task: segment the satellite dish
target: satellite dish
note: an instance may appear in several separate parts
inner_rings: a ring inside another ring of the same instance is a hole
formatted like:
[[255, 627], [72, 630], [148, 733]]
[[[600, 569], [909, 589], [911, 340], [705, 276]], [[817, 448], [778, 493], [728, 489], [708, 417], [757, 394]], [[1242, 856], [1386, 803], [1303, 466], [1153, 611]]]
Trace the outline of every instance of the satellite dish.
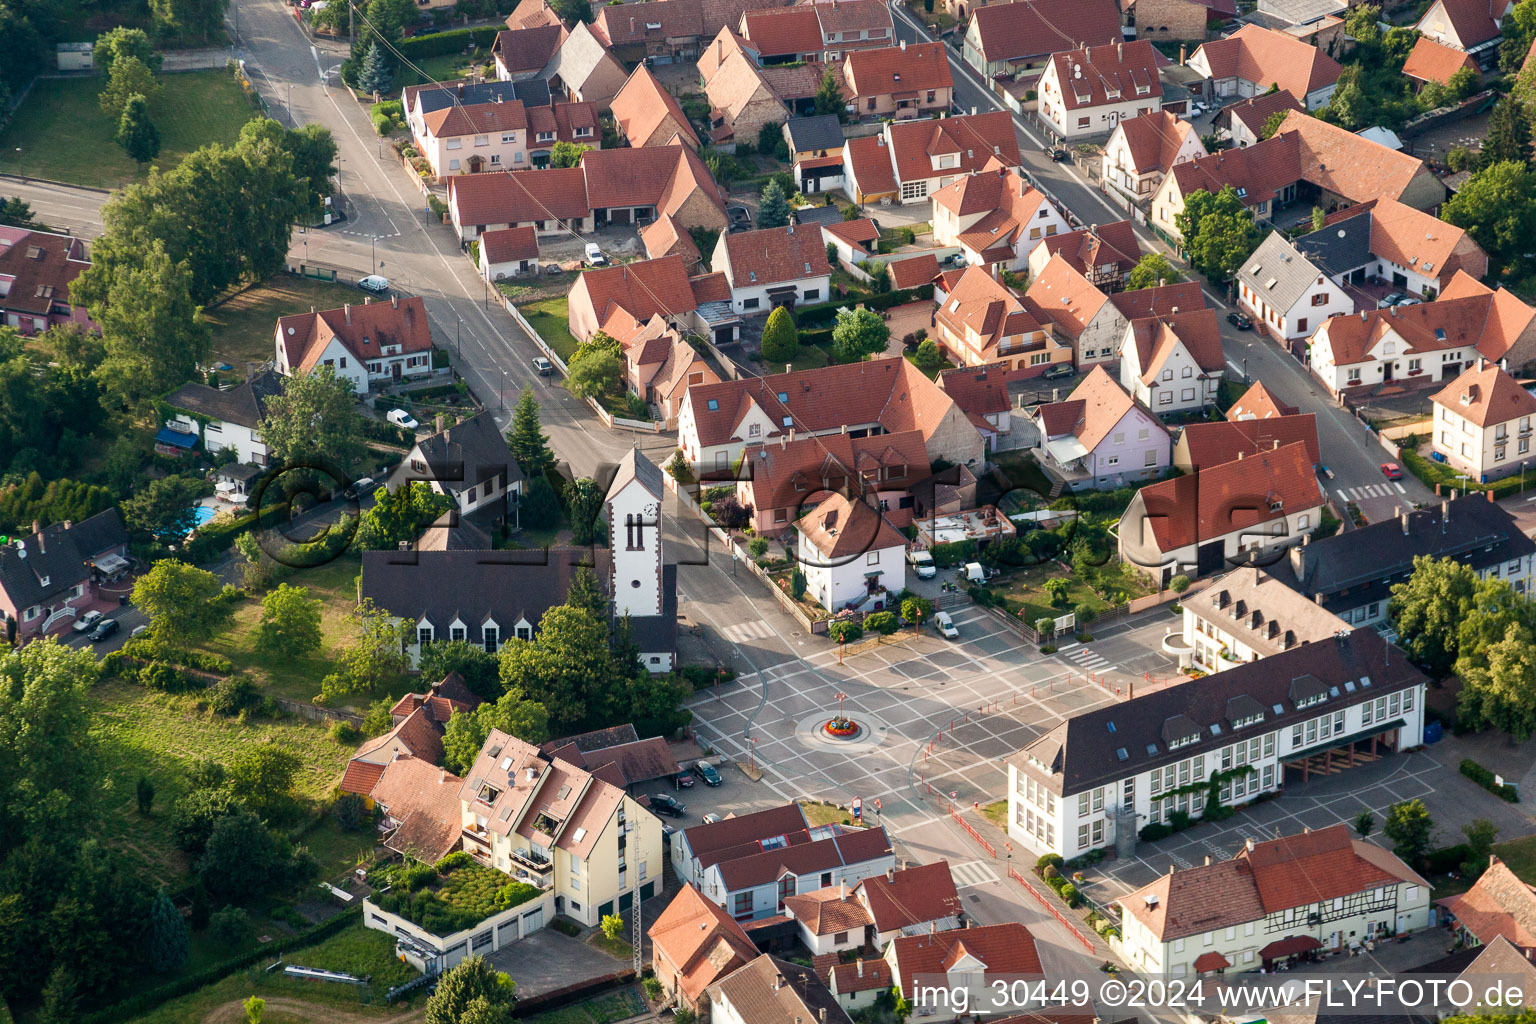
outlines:
[[1346, 231], [1343, 229], [1338, 229], [1337, 236], [1342, 239], [1346, 237]]
[[1080, 65], [1074, 65], [1073, 72], [1075, 79], [1080, 79], [1082, 74]]

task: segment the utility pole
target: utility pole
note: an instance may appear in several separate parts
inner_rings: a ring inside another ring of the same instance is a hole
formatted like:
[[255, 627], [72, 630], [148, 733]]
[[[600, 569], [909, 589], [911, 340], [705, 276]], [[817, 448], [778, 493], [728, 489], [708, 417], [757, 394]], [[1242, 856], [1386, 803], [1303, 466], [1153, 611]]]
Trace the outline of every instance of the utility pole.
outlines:
[[355, 5], [352, 0], [348, 0], [349, 30], [349, 43], [355, 43], [356, 38], [355, 27]]

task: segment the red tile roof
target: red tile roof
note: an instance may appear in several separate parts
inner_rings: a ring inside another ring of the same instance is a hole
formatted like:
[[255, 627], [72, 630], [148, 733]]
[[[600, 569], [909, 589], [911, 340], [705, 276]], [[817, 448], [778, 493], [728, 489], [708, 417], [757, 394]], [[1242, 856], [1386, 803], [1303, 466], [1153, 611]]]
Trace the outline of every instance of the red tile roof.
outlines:
[[966, 337], [972, 332], [979, 336], [984, 357], [1006, 338], [1042, 331], [1042, 326], [1016, 294], [998, 281], [986, 270], [977, 266], [968, 267], [935, 314], [936, 322], [944, 326], [957, 337]]
[[1012, 407], [1007, 385], [1007, 372], [1005, 364], [986, 364], [978, 366], [956, 368], [943, 371], [937, 377], [938, 384], [975, 423], [977, 417], [1008, 411]]
[[1219, 328], [1214, 311], [1202, 306], [1194, 310], [1182, 309], [1178, 313], [1159, 317], [1148, 317], [1131, 321], [1131, 341], [1135, 346], [1143, 384], [1152, 384], [1164, 362], [1181, 344], [1200, 367], [1208, 373], [1220, 373], [1225, 365]]
[[0, 300], [0, 308], [40, 315], [50, 314], [56, 304], [69, 303], [70, 285], [91, 263], [86, 256], [85, 243], [78, 238], [46, 232], [0, 226], [0, 276], [11, 278], [9, 294]]
[[536, 27], [542, 25], [560, 25], [560, 20], [546, 0], [521, 0], [505, 22], [509, 29]]
[[488, 264], [539, 258], [539, 250], [535, 229], [531, 226], [520, 226], [502, 229], [490, 230], [480, 234], [479, 243]]
[[939, 273], [939, 267], [936, 257], [930, 253], [908, 258], [892, 260], [888, 265], [891, 277], [892, 287], [899, 290], [912, 289], [931, 284]]
[[[1412, 155], [1391, 149], [1299, 111], [1290, 111], [1279, 127], [1278, 133], [1295, 133], [1301, 136], [1300, 156], [1302, 176], [1313, 184], [1357, 202], [1383, 197], [1398, 199], [1420, 175], [1431, 176], [1422, 161]], [[1252, 152], [1254, 147], [1239, 152]]]
[[1156, 99], [1162, 97], [1162, 87], [1157, 68], [1157, 52], [1148, 40], [1137, 40], [1130, 42], [1096, 46], [1054, 53], [1051, 59], [1060, 88], [1063, 106], [1069, 111], [1140, 99]]
[[587, 198], [592, 209], [652, 205], [661, 213], [677, 213], [685, 200], [695, 193], [702, 195], [724, 216], [724, 197], [704, 163], [691, 148], [679, 144], [641, 149], [591, 150], [582, 154], [581, 168], [585, 174]]
[[[1245, 206], [1253, 206], [1277, 198], [1280, 189], [1295, 183], [1303, 177], [1302, 140], [1296, 132], [1276, 135], [1247, 147], [1223, 151], [1173, 166], [1169, 176], [1175, 180], [1181, 194], [1186, 197], [1197, 189], [1215, 194], [1229, 184], [1238, 191]], [[1311, 119], [1304, 114], [1293, 112], [1289, 116]]]
[[886, 932], [956, 917], [962, 913], [962, 906], [947, 861], [942, 860], [869, 877], [858, 883], [856, 893], [867, 909], [877, 931]]
[[1480, 365], [1472, 365], [1443, 389], [1432, 396], [1433, 402], [1482, 427], [1536, 415], [1536, 399], [1497, 363], [1479, 361]]
[[975, 8], [972, 15], [981, 43], [982, 52], [988, 62], [1023, 60], [1081, 47], [1111, 44], [1122, 40], [1120, 12], [1113, 0], [1020, 0], [1014, 3], [994, 4]]
[[1042, 405], [1036, 411], [1048, 439], [1071, 434], [1089, 451], [1094, 451], [1137, 404], [1114, 377], [1101, 365], [1094, 365], [1084, 380], [1076, 386], [1066, 401]]
[[685, 258], [677, 254], [662, 258], [589, 270], [583, 273], [569, 295], [570, 304], [581, 304], [591, 309], [593, 321], [607, 330], [617, 317], [626, 335], [655, 315], [670, 318], [680, 316], [696, 307], [690, 285]]
[[[1011, 116], [1005, 111], [993, 111], [981, 114], [894, 123], [887, 128], [896, 174], [901, 182], [939, 176], [933, 169], [933, 156], [955, 153], [959, 159], [957, 166], [944, 170], [944, 176], [969, 173], [983, 168], [995, 158], [1008, 168], [1017, 167], [1022, 161]], [[858, 179], [866, 192], [873, 191], [865, 182], [861, 171]]]
[[1256, 381], [1227, 411], [1226, 418], [1231, 421], [1254, 419], [1262, 420], [1277, 417], [1296, 415], [1299, 409], [1281, 403], [1261, 381]]
[[1279, 90], [1272, 93], [1264, 93], [1223, 108], [1219, 117], [1232, 117], [1242, 122], [1254, 136], [1258, 137], [1269, 118], [1278, 111], [1303, 109], [1297, 99], [1289, 91]]
[[687, 1004], [691, 1006], [697, 1002], [707, 987], [756, 958], [757, 950], [740, 925], [720, 907], [703, 897], [692, 884], [686, 884], [651, 925], [647, 933], [652, 942], [653, 958], [666, 960], [677, 970], [680, 988]]
[[1303, 103], [1308, 94], [1335, 84], [1342, 66], [1324, 51], [1286, 33], [1256, 25], [1245, 25], [1229, 37], [1204, 43], [1198, 52], [1203, 52], [1211, 70], [1213, 79], [1236, 78], [1252, 83], [1263, 91], [1274, 83]]
[[782, 436], [779, 443], [756, 446], [749, 450], [741, 469], [745, 488], [759, 512], [770, 509], [798, 509], [823, 490], [861, 489], [855, 481], [864, 470], [876, 467], [891, 470], [901, 467], [900, 474], [882, 479], [879, 490], [900, 490], [930, 475], [929, 458], [921, 432], [910, 430], [853, 439], [846, 434], [798, 438], [790, 442]]
[[1112, 293], [1108, 299], [1128, 321], [1153, 316], [1171, 316], [1177, 311], [1184, 312], [1205, 307], [1205, 297], [1199, 283], [1194, 280], [1150, 288]]
[[418, 296], [386, 302], [370, 302], [329, 310], [291, 315], [279, 318], [276, 331], [289, 367], [307, 372], [317, 365], [326, 348], [333, 339], [339, 342], [359, 361], [378, 360], [383, 346], [400, 345], [402, 354], [428, 352], [432, 349], [430, 328], [423, 300]]
[[822, 29], [814, 7], [796, 6], [744, 12], [738, 30], [754, 49], [765, 58], [818, 53], [823, 50]]
[[[1254, 527], [1281, 514], [1288, 515], [1320, 506], [1323, 498], [1306, 444], [1300, 442], [1147, 486], [1139, 492], [1146, 515], [1145, 522], [1161, 552], [1167, 552]], [[1274, 501], [1281, 502], [1283, 513], [1273, 513], [1268, 510]]]
[[604, 5], [596, 8], [596, 17], [591, 27], [595, 36], [610, 48], [704, 35], [701, 5], [698, 0], [650, 0], [643, 9], [628, 5]]
[[[801, 0], [805, 5], [813, 7], [818, 16], [823, 33], [830, 34], [893, 28], [892, 14], [888, 5], [881, 0]], [[850, 45], [867, 45], [868, 41], [850, 40], [845, 36], [837, 45], [841, 48], [846, 48]], [[893, 38], [889, 30], [884, 38]]]
[[1495, 361], [1504, 357], [1530, 323], [1536, 312], [1506, 290], [1492, 291], [1459, 273], [1436, 302], [1366, 311], [1359, 315], [1332, 317], [1321, 326], [1336, 366], [1372, 361], [1371, 349], [1390, 332], [1407, 342], [1409, 354], [1473, 347], [1485, 358]]
[[831, 270], [821, 232], [810, 225], [790, 226], [764, 229], [725, 235], [725, 252], [733, 285], [737, 288], [802, 280], [809, 277], [829, 275]]
[[1195, 130], [1193, 125], [1170, 112], [1158, 110], [1121, 121], [1116, 129], [1124, 135], [1134, 170], [1140, 175], [1156, 170], [1167, 171], [1172, 167], [1182, 147]]
[[853, 962], [832, 965], [828, 974], [828, 986], [840, 995], [878, 990], [887, 992], [892, 986], [893, 982], [889, 964], [882, 959], [860, 959]]
[[952, 88], [953, 81], [944, 46], [940, 43], [913, 43], [876, 49], [855, 50], [847, 54], [843, 67], [851, 98], [871, 97], [896, 93]]
[[362, 795], [369, 794], [384, 771], [385, 765], [359, 760], [352, 760], [348, 764], [338, 788], [341, 792]]
[[852, 866], [891, 857], [890, 840], [882, 826], [868, 829], [853, 829], [819, 839], [806, 836], [796, 843], [794, 835], [787, 847], [757, 852], [718, 863], [722, 883], [731, 891], [771, 883], [786, 873], [808, 876], [840, 866]]
[[1487, 271], [1487, 256], [1464, 230], [1429, 214], [1384, 196], [1371, 204], [1370, 249], [1374, 256], [1416, 269], [1425, 275], [1447, 280], [1455, 267], [1465, 267], [1472, 277], [1483, 277]]
[[873, 252], [868, 243], [878, 241], [879, 231], [869, 218], [859, 218], [851, 221], [842, 221], [821, 225], [824, 232], [867, 253]]
[[407, 851], [429, 863], [434, 862], [460, 846], [461, 808], [458, 793], [463, 781], [430, 761], [401, 755], [387, 765], [371, 792], [374, 799], [399, 825], [396, 834], [385, 843], [392, 849]]
[[1063, 334], [1075, 341], [1111, 298], [1087, 279], [1081, 270], [1072, 266], [1071, 262], [1058, 253], [1052, 256], [1031, 283], [1024, 297], [1039, 319], [1051, 322]]
[[[1315, 414], [1309, 413], [1264, 419], [1192, 423], [1185, 427], [1181, 441], [1187, 444], [1190, 460], [1197, 469], [1210, 467], [1295, 442], [1305, 443], [1309, 460], [1315, 465], [1321, 461]], [[1530, 400], [1536, 407], [1536, 397]]]
[[[1445, 14], [1461, 44], [1466, 47], [1472, 47], [1496, 38], [1500, 35], [1501, 30], [1494, 14], [1502, 15], [1507, 0], [1441, 0]], [[1431, 5], [1415, 28], [1419, 28], [1429, 16], [1435, 4]]]
[[[905, 549], [907, 540], [880, 512], [859, 497], [849, 498], [834, 492], [794, 523], [795, 527], [822, 556], [830, 560], [842, 560], [868, 552], [895, 547]], [[838, 561], [825, 564], [842, 564]]]
[[845, 144], [846, 159], [845, 163], [856, 179], [860, 190], [867, 196], [895, 192], [898, 186], [896, 175], [891, 159], [891, 148], [886, 144], [883, 134], [849, 139]]
[[1475, 72], [1481, 72], [1474, 57], [1463, 51], [1446, 46], [1422, 35], [1417, 40], [1403, 68], [1403, 74], [1421, 81], [1448, 84], [1450, 77], [1463, 68], [1469, 68]]
[[634, 71], [612, 101], [612, 115], [621, 132], [632, 147], [665, 145], [670, 139], [657, 137], [657, 133], [669, 116], [674, 124], [679, 126], [685, 140], [695, 147], [699, 146], [699, 140], [676, 99], [642, 63]]
[[1200, 955], [1194, 962], [1194, 967], [1197, 973], [1203, 973], [1231, 968], [1232, 964], [1225, 956], [1217, 952], [1209, 952]]
[[1536, 948], [1536, 889], [1521, 879], [1503, 862], [1495, 857], [1468, 892], [1438, 900], [1437, 904], [1449, 910], [1461, 926], [1485, 945], [1500, 936], [1524, 949]]
[[466, 225], [580, 220], [590, 212], [583, 168], [575, 167], [451, 176], [448, 180], [449, 203], [456, 208], [458, 223]]
[[1140, 244], [1129, 221], [1119, 221], [1098, 225], [1091, 229], [1078, 229], [1042, 239], [1036, 249], [1043, 247], [1047, 253], [1061, 256], [1071, 268], [1081, 274], [1107, 266], [1113, 267], [1112, 273], [1124, 274], [1134, 267], [1143, 254]]
[[556, 22], [555, 24], [516, 28], [498, 33], [491, 51], [512, 74], [538, 72], [544, 68], [568, 34], [564, 26]]
[[915, 936], [899, 936], [893, 940], [891, 954], [895, 957], [897, 973], [896, 984], [910, 996], [914, 979], [923, 975], [942, 975], [963, 957], [969, 956], [981, 962], [987, 974], [995, 976], [1041, 974], [1042, 966], [1033, 936], [1022, 923], [1009, 923], [950, 930]]
[[855, 932], [862, 938], [862, 929], [872, 923], [870, 913], [853, 897], [847, 885], [839, 885], [787, 897], [783, 900], [786, 911], [806, 928], [812, 936], [834, 935], [841, 933]]

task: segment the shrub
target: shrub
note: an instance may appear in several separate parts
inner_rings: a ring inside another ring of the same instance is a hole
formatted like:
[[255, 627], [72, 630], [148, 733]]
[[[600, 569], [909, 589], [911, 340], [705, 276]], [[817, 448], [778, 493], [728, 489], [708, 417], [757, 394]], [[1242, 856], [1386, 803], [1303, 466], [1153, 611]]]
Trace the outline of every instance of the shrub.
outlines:
[[1181, 574], [1176, 576], [1170, 581], [1169, 588], [1176, 593], [1181, 594], [1188, 590], [1192, 582], [1187, 575]]
[[1058, 863], [1047, 864], [1041, 871], [1041, 877], [1049, 883], [1056, 879], [1060, 878], [1060, 872], [1059, 865], [1060, 858], [1058, 858]]
[[756, 537], [748, 542], [748, 548], [750, 553], [754, 559], [761, 559], [766, 555], [769, 545], [767, 539], [760, 537]]
[[1153, 822], [1141, 828], [1138, 834], [1141, 841], [1154, 842], [1165, 838], [1173, 832], [1169, 826], [1159, 822]]
[[330, 734], [333, 740], [344, 745], [356, 744], [361, 738], [361, 730], [351, 722], [340, 720], [333, 723], [330, 730]]
[[867, 616], [864, 623], [864, 627], [883, 636], [894, 634], [899, 629], [899, 623], [894, 613], [887, 611], [880, 611]]
[[1460, 870], [1462, 864], [1470, 857], [1471, 849], [1466, 843], [1430, 850], [1425, 857], [1428, 874], [1444, 874]]
[[859, 623], [849, 620], [841, 620], [832, 623], [828, 630], [828, 637], [839, 644], [854, 642], [863, 637], [863, 627]]
[[251, 925], [247, 911], [238, 906], [228, 906], [210, 915], [208, 929], [211, 936], [222, 943], [232, 946], [240, 944], [249, 934]]
[[428, 865], [417, 863], [412, 863], [402, 866], [395, 874], [395, 882], [397, 886], [413, 892], [424, 888], [437, 879], [438, 873], [434, 868]]
[[242, 711], [260, 703], [261, 697], [250, 680], [242, 676], [232, 676], [216, 683], [207, 691], [209, 704], [212, 710], [217, 714], [228, 717], [236, 716]]
[[1058, 891], [1059, 894], [1069, 908], [1074, 908], [1078, 907], [1082, 900], [1075, 886], [1069, 882], [1062, 885]]
[[1048, 853], [1038, 858], [1035, 867], [1036, 875], [1042, 875], [1047, 867], [1059, 866], [1063, 863], [1063, 859], [1061, 855], [1054, 853]]
[[415, 60], [420, 58], [461, 53], [473, 47], [488, 48], [494, 44], [497, 33], [503, 26], [493, 25], [473, 29], [465, 28], [417, 36], [402, 40], [395, 47], [401, 56]]
[[1510, 803], [1518, 803], [1518, 792], [1515, 786], [1508, 784], [1498, 785], [1493, 772], [1470, 759], [1463, 759], [1460, 763], [1459, 769], [1461, 773], [1479, 785]]
[[663, 997], [664, 991], [661, 982], [653, 976], [648, 976], [643, 979], [642, 986], [648, 999], [653, 1002], [659, 1002]]

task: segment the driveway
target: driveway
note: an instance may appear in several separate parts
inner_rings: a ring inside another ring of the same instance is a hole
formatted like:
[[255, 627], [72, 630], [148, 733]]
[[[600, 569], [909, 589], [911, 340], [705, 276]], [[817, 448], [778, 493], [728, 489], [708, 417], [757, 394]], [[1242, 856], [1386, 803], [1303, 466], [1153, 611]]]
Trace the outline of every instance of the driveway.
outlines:
[[495, 969], [506, 973], [516, 982], [518, 998], [527, 999], [556, 990], [599, 979], [627, 969], [630, 964], [615, 959], [577, 939], [546, 928], [491, 953], [487, 958]]

